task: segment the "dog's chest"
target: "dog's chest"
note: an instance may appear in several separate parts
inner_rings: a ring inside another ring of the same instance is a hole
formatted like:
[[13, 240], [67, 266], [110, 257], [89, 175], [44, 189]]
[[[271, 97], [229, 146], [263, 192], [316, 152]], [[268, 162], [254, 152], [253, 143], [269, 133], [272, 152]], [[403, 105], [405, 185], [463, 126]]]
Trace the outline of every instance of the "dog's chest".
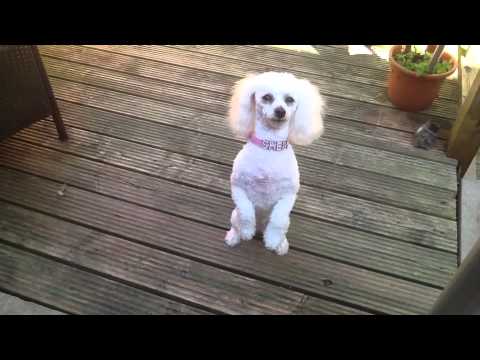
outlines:
[[246, 187], [253, 189], [261, 193], [273, 192], [274, 189], [283, 183], [286, 184], [288, 183], [288, 179], [284, 177], [279, 176], [279, 174], [275, 174], [271, 172], [268, 172], [263, 169], [257, 169], [252, 172], [245, 172], [241, 173], [239, 177]]
[[233, 170], [231, 178], [232, 185], [240, 187], [245, 190], [250, 200], [258, 207], [267, 207], [271, 206], [281, 198], [284, 194], [293, 194], [297, 192], [299, 188], [299, 177], [298, 166], [293, 152], [291, 148], [281, 152], [266, 151], [255, 146], [257, 145], [247, 144], [237, 156], [234, 162]]
[[298, 192], [298, 186], [294, 177], [266, 171], [262, 169], [254, 169], [257, 171], [250, 172], [246, 171], [235, 174], [232, 180], [233, 184], [239, 186], [245, 190], [250, 200], [258, 207], [270, 207], [280, 199], [285, 194]]

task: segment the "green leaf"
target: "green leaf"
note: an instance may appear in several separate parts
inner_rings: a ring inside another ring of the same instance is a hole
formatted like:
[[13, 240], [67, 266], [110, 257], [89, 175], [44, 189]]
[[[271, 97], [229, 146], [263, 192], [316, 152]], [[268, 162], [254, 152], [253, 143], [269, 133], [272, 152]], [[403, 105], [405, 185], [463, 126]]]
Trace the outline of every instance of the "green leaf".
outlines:
[[442, 60], [438, 63], [437, 63], [434, 69], [433, 73], [438, 74], [444, 73], [449, 71], [453, 66], [453, 64], [449, 61]]

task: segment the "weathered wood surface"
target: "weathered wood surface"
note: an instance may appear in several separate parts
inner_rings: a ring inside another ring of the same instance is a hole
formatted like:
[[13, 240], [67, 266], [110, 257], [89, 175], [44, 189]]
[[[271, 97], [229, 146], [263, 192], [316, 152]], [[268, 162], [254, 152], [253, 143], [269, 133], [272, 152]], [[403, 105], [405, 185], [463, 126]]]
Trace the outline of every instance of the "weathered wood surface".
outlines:
[[[302, 294], [229, 272], [188, 259], [167, 253], [135, 242], [129, 241], [84, 227], [65, 222], [55, 218], [32, 212], [22, 208], [4, 203], [0, 203], [3, 215], [2, 222], [8, 225], [9, 233], [2, 235], [2, 240], [29, 250], [45, 254], [99, 273], [146, 290], [174, 297], [186, 302], [201, 305], [215, 313], [239, 314], [243, 313], [254, 314], [270, 313], [283, 314], [317, 312], [323, 307], [325, 313], [333, 312], [362, 313], [327, 301], [312, 298], [308, 300]], [[22, 225], [26, 222], [33, 225], [31, 229], [27, 229]], [[76, 200], [66, 195], [63, 202]], [[50, 287], [62, 285], [54, 282]], [[161, 243], [151, 244], [159, 248]], [[129, 306], [127, 298], [122, 300]], [[137, 304], [138, 309], [143, 308]], [[171, 306], [169, 301], [164, 301]]]
[[[70, 155], [56, 152], [16, 141], [1, 147], [0, 161], [9, 167], [23, 170], [36, 175], [52, 179], [87, 190], [93, 191], [155, 209], [227, 229], [231, 202], [226, 195], [220, 196], [205, 191], [193, 190], [186, 186], [176, 185], [162, 179], [150, 177], [144, 174], [131, 172], [103, 163], [99, 163]], [[295, 215], [292, 219], [292, 232], [290, 238], [292, 248], [350, 263], [416, 281], [420, 281], [440, 287], [445, 285], [455, 267], [456, 261], [456, 254], [450, 254], [426, 247], [422, 247], [349, 229], [319, 220], [314, 220]], [[309, 229], [319, 231], [320, 236], [309, 235]], [[28, 155], [27, 157], [15, 155], [19, 153]]]
[[[3, 168], [0, 172], [0, 193], [1, 199], [20, 205], [31, 207], [55, 216], [121, 237], [128, 238], [144, 244], [173, 251], [180, 255], [201, 260], [205, 262], [218, 264], [227, 269], [233, 269], [257, 277], [280, 283], [293, 289], [317, 296], [324, 296], [359, 307], [385, 313], [425, 313], [440, 292], [436, 289], [336, 262], [331, 260], [292, 250], [289, 256], [279, 257], [263, 249], [260, 244], [253, 243], [231, 250], [220, 241], [225, 233], [224, 229], [209, 226], [133, 204], [69, 186], [64, 196], [57, 196], [57, 191], [61, 188], [61, 184], [12, 170]], [[220, 269], [212, 270], [213, 273], [219, 272], [218, 279], [215, 280], [213, 274], [202, 276], [200, 270], [192, 271], [192, 275], [198, 278], [198, 289], [207, 286], [213, 287], [211, 282], [216, 281], [227, 284], [235, 281], [222, 280], [223, 273]], [[242, 295], [227, 288], [225, 294], [235, 298]], [[145, 261], [151, 260], [153, 249], [145, 254]], [[174, 271], [176, 262], [172, 260], [167, 270]], [[184, 279], [175, 283], [179, 287], [183, 286]], [[152, 268], [153, 274], [158, 274], [158, 269]], [[213, 302], [216, 295], [208, 300]], [[264, 292], [264, 296], [269, 297], [268, 292]], [[205, 290], [207, 294], [212, 290]], [[259, 298], [259, 305], [263, 304]]]
[[[425, 121], [430, 120], [434, 122], [442, 128], [440, 135], [444, 138], [448, 138], [448, 131], [452, 124], [452, 118], [448, 119], [441, 116], [435, 116], [423, 113], [407, 113], [400, 111], [388, 106], [381, 106], [373, 107], [369, 104], [358, 99], [352, 103], [351, 99], [342, 97], [343, 92], [336, 94], [340, 97], [334, 96], [329, 96], [324, 93], [327, 97], [330, 109], [335, 104], [339, 102], [342, 104], [339, 108], [335, 110], [337, 116], [348, 116], [354, 112], [361, 120], [378, 122], [381, 126], [385, 125], [402, 128], [416, 128]], [[137, 58], [155, 60], [155, 62], [162, 62], [175, 63], [175, 56], [171, 57], [165, 54], [159, 56], [154, 53], [159, 50], [151, 47], [138, 47], [136, 48], [121, 46], [104, 48], [106, 47], [94, 47], [96, 48], [115, 53], [130, 54]], [[181, 63], [183, 67], [194, 69], [207, 69], [210, 73], [230, 71], [231, 67], [226, 68], [220, 65], [225, 63], [220, 61], [217, 68], [206, 68], [203, 66], [205, 61], [201, 59], [193, 63], [188, 62], [192, 59], [191, 54], [182, 56]], [[376, 92], [375, 99], [387, 104], [389, 103], [386, 96], [386, 91], [380, 89], [380, 93]], [[270, 68], [260, 69], [259, 64], [255, 64], [256, 71], [267, 70], [271, 70]], [[247, 73], [243, 71], [238, 76], [243, 76]], [[218, 58], [213, 60], [218, 62]], [[231, 72], [226, 73], [231, 76]], [[131, 66], [130, 69], [137, 67]]]
[[[219, 92], [225, 94], [230, 94], [232, 84], [243, 75], [234, 76], [226, 74], [191, 68], [179, 65], [144, 58], [132, 57], [118, 52], [129, 52], [125, 47], [120, 47], [117, 52], [103, 51], [96, 49], [81, 47], [63, 49], [56, 47], [41, 47], [45, 60], [53, 56], [62, 59], [72, 59], [77, 62], [89, 64], [93, 62], [97, 68], [115, 69], [121, 72], [164, 81], [189, 87], [189, 89], [196, 88]], [[373, 106], [364, 102], [336, 97], [326, 96], [328, 103], [327, 112], [337, 117], [342, 117], [350, 120], [364, 122], [378, 126], [397, 129], [412, 132], [421, 124], [430, 119], [441, 124], [441, 118], [419, 113], [407, 113], [388, 107]]]
[[[188, 100], [184, 99], [183, 106], [171, 103], [161, 103], [157, 100], [112, 91], [78, 83], [53, 78], [51, 82], [57, 95], [61, 98], [127, 115], [148, 119], [213, 135], [232, 138], [225, 124], [225, 117], [222, 115], [187, 107]], [[431, 161], [427, 167], [423, 159], [337, 140], [324, 137], [307, 148], [297, 146], [296, 150], [298, 154], [308, 156], [318, 160], [326, 160], [337, 164], [370, 171], [420, 183], [424, 183], [456, 191], [455, 166]], [[376, 161], [371, 161], [372, 157]]]
[[[68, 313], [251, 314], [426, 314], [456, 268], [456, 162], [445, 157], [443, 140], [429, 153], [412, 147], [412, 134], [418, 125], [429, 119], [446, 124], [455, 106], [453, 89], [448, 83], [431, 112], [411, 115], [394, 109], [380, 94], [384, 91], [385, 71], [374, 61], [348, 58], [343, 48], [320, 47], [318, 56], [256, 46], [237, 47], [143, 46], [41, 46], [41, 52], [71, 138], [68, 143], [59, 143], [47, 119], [0, 144], [0, 288]], [[229, 177], [233, 158], [244, 142], [234, 139], [225, 125], [225, 112], [232, 84], [247, 72], [287, 68], [321, 86], [328, 103], [325, 137], [310, 147], [296, 147], [303, 186], [293, 213], [290, 232], [291, 252], [284, 258], [265, 251], [257, 240], [231, 250], [222, 244], [233, 205], [229, 196]]]
[[448, 155], [458, 160], [459, 164], [459, 173], [462, 178], [477, 154], [480, 147], [480, 73], [478, 73], [468, 94], [465, 100], [461, 106], [458, 118], [453, 125], [448, 144]]
[[461, 96], [460, 103], [461, 105], [465, 101], [472, 87], [477, 74], [479, 73], [479, 65], [477, 60], [476, 62], [476, 57], [478, 60], [478, 54], [480, 47], [479, 45], [471, 45], [465, 57], [459, 57], [459, 78], [460, 82], [459, 86], [460, 88], [459, 92]]
[[[301, 189], [294, 211], [325, 220], [347, 224], [351, 227], [376, 233], [399, 239], [454, 252], [456, 251], [456, 222], [420, 213], [362, 199], [319, 188], [314, 190], [305, 184]], [[196, 187], [200, 186], [211, 191], [229, 194], [229, 178], [231, 167], [156, 148], [147, 147], [139, 144], [102, 136], [72, 129], [72, 139], [65, 148], [69, 148], [75, 153], [95, 158], [111, 164], [184, 183]], [[37, 131], [33, 128], [29, 135], [43, 136], [49, 130], [44, 125], [41, 131]], [[44, 145], [50, 144], [54, 146], [58, 144], [52, 136], [43, 141]], [[185, 201], [193, 201], [190, 197]]]
[[[322, 59], [322, 55], [325, 51], [325, 47], [320, 47], [315, 55], [306, 56], [293, 50], [289, 49], [274, 48], [265, 46], [233, 46], [203, 45], [199, 46], [191, 45], [181, 45], [177, 46], [170, 46], [179, 49], [185, 49], [219, 56], [237, 60], [242, 60], [259, 64], [264, 64], [289, 71], [293, 70], [305, 74], [304, 76], [316, 75], [316, 76], [374, 85], [383, 88], [387, 87], [388, 72], [384, 71], [383, 69], [371, 68], [350, 64], [344, 59], [353, 58], [352, 56], [345, 57], [335, 53], [336, 61], [328, 61]], [[439, 94], [440, 99], [446, 99], [457, 102], [458, 90], [454, 81], [448, 81], [443, 84]], [[380, 60], [383, 64], [387, 64], [387, 62]]]
[[[167, 47], [133, 46], [105, 46], [88, 46], [97, 49], [102, 49], [143, 58], [170, 63], [179, 63], [180, 57], [182, 66], [224, 74], [231, 76], [242, 77], [249, 73], [274, 70], [272, 66], [240, 60], [228, 59], [218, 56]], [[338, 97], [347, 100], [354, 100], [369, 104], [381, 105], [389, 110], [393, 108], [386, 95], [386, 89], [361, 83], [352, 83], [347, 81], [337, 80], [330, 78], [323, 78], [314, 74], [308, 74], [308, 78], [314, 83], [320, 87], [323, 94], [329, 97]], [[452, 101], [436, 101], [429, 111], [422, 112], [422, 114], [432, 116], [441, 123], [451, 124], [451, 120], [455, 118], [457, 109], [456, 103]], [[224, 66], [226, 61], [228, 61], [228, 66]], [[303, 72], [299, 76], [306, 76]]]
[[[152, 294], [110, 279], [73, 267], [58, 262], [8, 245], [0, 240], [0, 290], [7, 291], [63, 311], [74, 314], [98, 314], [102, 315], [116, 314], [208, 314], [209, 312]], [[16, 236], [12, 231], [7, 219], [8, 215], [18, 215], [11, 206], [1, 202], [0, 209], [9, 211], [0, 220], [2, 227], [8, 227], [8, 232], [2, 231], [2, 238], [12, 235], [17, 242], [22, 239], [29, 243], [36, 239], [30, 230], [25, 227], [25, 223], [19, 225], [24, 234]], [[49, 248], [54, 249], [58, 238], [53, 235], [54, 242]], [[62, 250], [65, 254], [72, 253], [72, 248]], [[41, 223], [35, 230], [44, 228], [45, 224]], [[23, 218], [18, 216], [15, 221]]]
[[[130, 140], [142, 144], [221, 163], [226, 165], [230, 165], [236, 153], [242, 147], [241, 143], [227, 137], [222, 138], [185, 129], [169, 126], [179, 122], [173, 122], [159, 123], [156, 118], [152, 118], [153, 122], [120, 114], [67, 102], [59, 101], [63, 115], [70, 126], [123, 140]], [[408, 181], [361, 169], [356, 169], [329, 162], [329, 157], [324, 161], [319, 161], [305, 157], [301, 154], [311, 155], [299, 148], [298, 159], [302, 172], [301, 180], [303, 184], [325, 188], [367, 199], [372, 199], [389, 204], [452, 219], [455, 219], [455, 192], [428, 185]], [[182, 140], [188, 138], [188, 143]]]
[[[129, 81], [133, 83], [133, 87], [123, 87], [122, 91], [143, 96], [153, 95], [156, 99], [163, 99], [178, 103], [177, 98], [181, 101], [185, 93], [189, 96], [194, 95], [196, 90], [192, 91], [191, 86], [205, 90], [217, 91], [223, 94], [217, 106], [210, 109], [224, 114], [228, 97], [234, 81], [229, 77], [213, 73], [203, 72], [178, 66], [142, 60], [148, 64], [137, 63], [135, 67], [131, 66], [132, 58], [127, 56], [82, 47], [67, 49], [55, 47], [49, 47], [42, 50], [46, 56], [44, 61], [50, 65], [50, 75], [73, 80], [79, 80], [88, 83], [88, 78], [85, 74], [95, 70], [96, 75], [116, 82], [116, 88]], [[452, 164], [452, 160], [444, 157], [444, 142], [440, 141], [432, 151], [422, 151], [412, 147], [412, 140], [410, 135], [399, 131], [393, 131], [387, 128], [369, 125], [359, 124], [334, 116], [328, 116], [326, 123], [326, 136], [360, 144], [366, 144], [375, 147]], [[104, 68], [135, 75], [126, 79], [118, 79], [118, 73], [107, 71], [99, 75], [97, 70], [87, 67], [57, 60], [57, 58], [67, 60], [74, 59], [79, 62], [93, 66], [100, 66]], [[163, 80], [167, 83], [162, 85], [162, 93], [158, 92], [158, 82], [153, 80]], [[212, 100], [216, 101], [218, 94], [213, 93], [207, 94]], [[179, 88], [186, 88], [182, 93]], [[199, 93], [200, 98], [206, 94]], [[173, 88], [170, 83], [177, 85]], [[110, 84], [104, 83], [111, 88]], [[169, 65], [165, 69], [164, 65]]]

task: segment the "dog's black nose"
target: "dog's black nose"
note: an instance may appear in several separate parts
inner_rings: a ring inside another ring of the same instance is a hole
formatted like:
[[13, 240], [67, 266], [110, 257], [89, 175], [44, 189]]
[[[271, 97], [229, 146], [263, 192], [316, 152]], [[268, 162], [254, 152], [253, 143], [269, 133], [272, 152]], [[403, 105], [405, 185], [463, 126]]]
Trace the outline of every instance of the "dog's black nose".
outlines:
[[284, 117], [286, 113], [285, 109], [284, 109], [281, 107], [277, 107], [274, 111], [276, 117], [278, 118], [282, 118]]

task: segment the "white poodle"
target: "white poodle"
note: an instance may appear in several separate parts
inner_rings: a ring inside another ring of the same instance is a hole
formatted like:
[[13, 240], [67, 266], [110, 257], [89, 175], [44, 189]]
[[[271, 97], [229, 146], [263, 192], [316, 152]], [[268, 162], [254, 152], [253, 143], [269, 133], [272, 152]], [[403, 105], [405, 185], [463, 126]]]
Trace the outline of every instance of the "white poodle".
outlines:
[[289, 246], [286, 236], [290, 221], [290, 213], [295, 203], [296, 197], [300, 186], [298, 164], [291, 144], [307, 145], [323, 134], [323, 121], [324, 101], [317, 88], [308, 81], [299, 79], [288, 73], [267, 72], [257, 75], [248, 76], [236, 83], [231, 100], [229, 116], [230, 126], [236, 135], [248, 140], [235, 159], [231, 176], [231, 186], [232, 198], [236, 206], [231, 215], [231, 228], [227, 233], [225, 240], [227, 245], [234, 246], [242, 240], [249, 240], [255, 235], [256, 231], [263, 232], [265, 247], [281, 255], [287, 254]]

